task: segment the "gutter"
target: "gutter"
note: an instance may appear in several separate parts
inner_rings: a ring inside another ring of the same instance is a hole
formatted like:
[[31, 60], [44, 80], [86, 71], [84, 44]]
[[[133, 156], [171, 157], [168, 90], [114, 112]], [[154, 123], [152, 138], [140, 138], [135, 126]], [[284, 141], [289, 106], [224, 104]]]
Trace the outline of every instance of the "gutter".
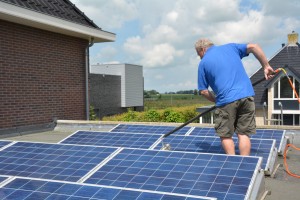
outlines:
[[86, 84], [85, 82], [86, 89], [86, 93], [85, 91], [86, 95], [86, 120], [89, 120], [90, 119], [89, 114], [90, 116], [89, 107], [89, 48], [93, 46], [94, 44], [94, 38], [92, 37], [90, 42], [88, 46], [86, 48], [86, 63], [85, 70], [86, 68], [85, 72], [86, 71], [85, 76]]

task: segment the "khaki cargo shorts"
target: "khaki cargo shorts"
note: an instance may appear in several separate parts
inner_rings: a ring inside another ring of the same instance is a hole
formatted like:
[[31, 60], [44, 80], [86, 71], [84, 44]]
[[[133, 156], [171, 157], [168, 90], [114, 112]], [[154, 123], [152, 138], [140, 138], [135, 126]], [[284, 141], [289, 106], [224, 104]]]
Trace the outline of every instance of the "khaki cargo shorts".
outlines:
[[234, 133], [246, 135], [255, 134], [256, 130], [255, 111], [255, 105], [253, 97], [248, 97], [233, 102], [224, 106], [217, 107], [215, 111], [215, 129], [219, 137], [232, 137]]

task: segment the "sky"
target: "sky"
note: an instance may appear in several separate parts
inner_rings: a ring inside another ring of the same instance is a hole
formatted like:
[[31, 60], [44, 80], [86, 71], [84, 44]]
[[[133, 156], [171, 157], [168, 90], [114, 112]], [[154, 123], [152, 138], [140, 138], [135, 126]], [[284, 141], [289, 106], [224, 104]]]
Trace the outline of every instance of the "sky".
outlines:
[[[197, 72], [200, 59], [197, 55], [193, 45], [200, 38], [208, 38], [218, 45], [234, 42], [239, 43], [258, 43], [264, 51], [269, 60], [281, 49], [283, 43], [287, 43], [287, 35], [294, 31], [300, 34], [300, 0], [294, 0], [194, 0], [70, 0], [103, 30], [116, 34], [116, 40], [112, 42], [94, 44], [90, 49], [90, 64], [125, 63], [143, 66], [144, 90], [155, 90], [161, 93], [197, 89]], [[261, 66], [252, 54], [242, 60], [247, 73], [251, 77]]]

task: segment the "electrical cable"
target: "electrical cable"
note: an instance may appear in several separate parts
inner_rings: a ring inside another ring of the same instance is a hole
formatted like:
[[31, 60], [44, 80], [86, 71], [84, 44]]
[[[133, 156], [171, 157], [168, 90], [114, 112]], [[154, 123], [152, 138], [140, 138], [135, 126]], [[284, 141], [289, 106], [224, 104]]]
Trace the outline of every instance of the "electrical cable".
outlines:
[[283, 158], [284, 156], [284, 165], [287, 173], [291, 176], [296, 178], [300, 178], [300, 175], [295, 174], [290, 171], [288, 167], [287, 160], [287, 152], [289, 148], [290, 147], [294, 148], [296, 150], [300, 151], [300, 148], [295, 147], [293, 144], [287, 144], [285, 148]]

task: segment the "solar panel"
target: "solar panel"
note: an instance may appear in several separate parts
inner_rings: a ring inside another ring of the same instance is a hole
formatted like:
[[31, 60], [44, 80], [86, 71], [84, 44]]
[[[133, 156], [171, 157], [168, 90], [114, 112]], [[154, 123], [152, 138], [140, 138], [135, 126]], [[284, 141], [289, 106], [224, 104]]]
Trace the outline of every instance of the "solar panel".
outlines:
[[275, 145], [277, 149], [279, 154], [283, 154], [285, 148], [287, 143], [287, 139], [285, 136], [286, 131], [284, 130], [280, 130], [262, 129], [257, 129], [257, 133], [252, 136], [251, 137], [251, 138], [264, 139], [274, 139], [276, 140], [276, 144]]
[[1, 148], [5, 148], [5, 146], [12, 143], [11, 141], [0, 141], [0, 151], [1, 149]]
[[39, 178], [70, 181], [77, 181], [85, 175], [114, 152], [118, 149], [116, 148], [83, 146], [81, 146], [54, 144], [34, 143], [24, 142], [18, 142], [0, 151], [0, 175], [6, 175]]
[[1, 199], [30, 199], [34, 200], [41, 199], [88, 199], [92, 200], [101, 199], [139, 200], [152, 199], [171, 200], [191, 200], [208, 199], [212, 198], [198, 197], [188, 197], [180, 195], [173, 194], [159, 193], [152, 193], [148, 191], [141, 191], [125, 189], [121, 189], [102, 186], [94, 186], [83, 184], [78, 184], [67, 182], [57, 182], [42, 180], [36, 180], [16, 178], [2, 187], [0, 189]]
[[[212, 153], [225, 154], [225, 151], [223, 150], [221, 142], [219, 137], [215, 137], [185, 136], [181, 136], [171, 135], [168, 137], [164, 138], [164, 143], [167, 143], [171, 145], [171, 150], [177, 151], [199, 152], [204, 153]], [[266, 172], [266, 174], [270, 174], [273, 171], [275, 163], [275, 158], [277, 154], [275, 146], [275, 140], [267, 139], [251, 139], [251, 156], [258, 156], [263, 157], [262, 167]], [[237, 154], [239, 154], [238, 143], [238, 138], [233, 138], [235, 145], [235, 149]], [[154, 148], [159, 149], [163, 148], [161, 143]]]
[[85, 145], [108, 146], [121, 147], [138, 148], [145, 148], [147, 149], [151, 147], [160, 137], [160, 135], [148, 134], [126, 133], [103, 132], [82, 131], [78, 131], [73, 134], [69, 137], [60, 142], [66, 144], [78, 144]]
[[[0, 183], [4, 181], [10, 177], [2, 176], [0, 174]], [[1, 194], [0, 196], [1, 198]]]
[[[276, 140], [276, 144], [275, 145], [279, 153], [283, 152], [286, 144], [287, 140], [285, 137], [285, 130], [280, 130], [262, 129], [258, 129], [257, 128], [256, 133], [257, 134], [251, 135], [251, 138], [256, 139], [274, 139]], [[190, 131], [189, 135], [198, 136], [216, 136], [216, 133], [214, 128], [209, 128], [195, 127], [194, 129]]]
[[199, 153], [162, 151], [139, 149], [124, 149], [115, 156], [88, 178], [85, 183], [113, 186], [115, 187], [130, 188], [163, 192], [180, 193], [180, 194], [213, 197], [219, 199], [250, 199], [250, 195], [256, 199], [255, 194], [252, 193], [253, 185], [260, 185], [256, 176], [261, 164], [261, 157], [232, 156], [217, 154], [204, 154]]
[[[112, 129], [111, 132], [122, 132], [139, 133], [143, 133], [160, 134], [164, 134], [175, 129], [177, 127], [173, 126], [165, 126], [147, 125], [139, 125], [123, 124], [119, 124], [119, 125]], [[192, 127], [182, 127], [184, 128], [180, 129], [173, 134], [185, 135], [191, 128]]]

